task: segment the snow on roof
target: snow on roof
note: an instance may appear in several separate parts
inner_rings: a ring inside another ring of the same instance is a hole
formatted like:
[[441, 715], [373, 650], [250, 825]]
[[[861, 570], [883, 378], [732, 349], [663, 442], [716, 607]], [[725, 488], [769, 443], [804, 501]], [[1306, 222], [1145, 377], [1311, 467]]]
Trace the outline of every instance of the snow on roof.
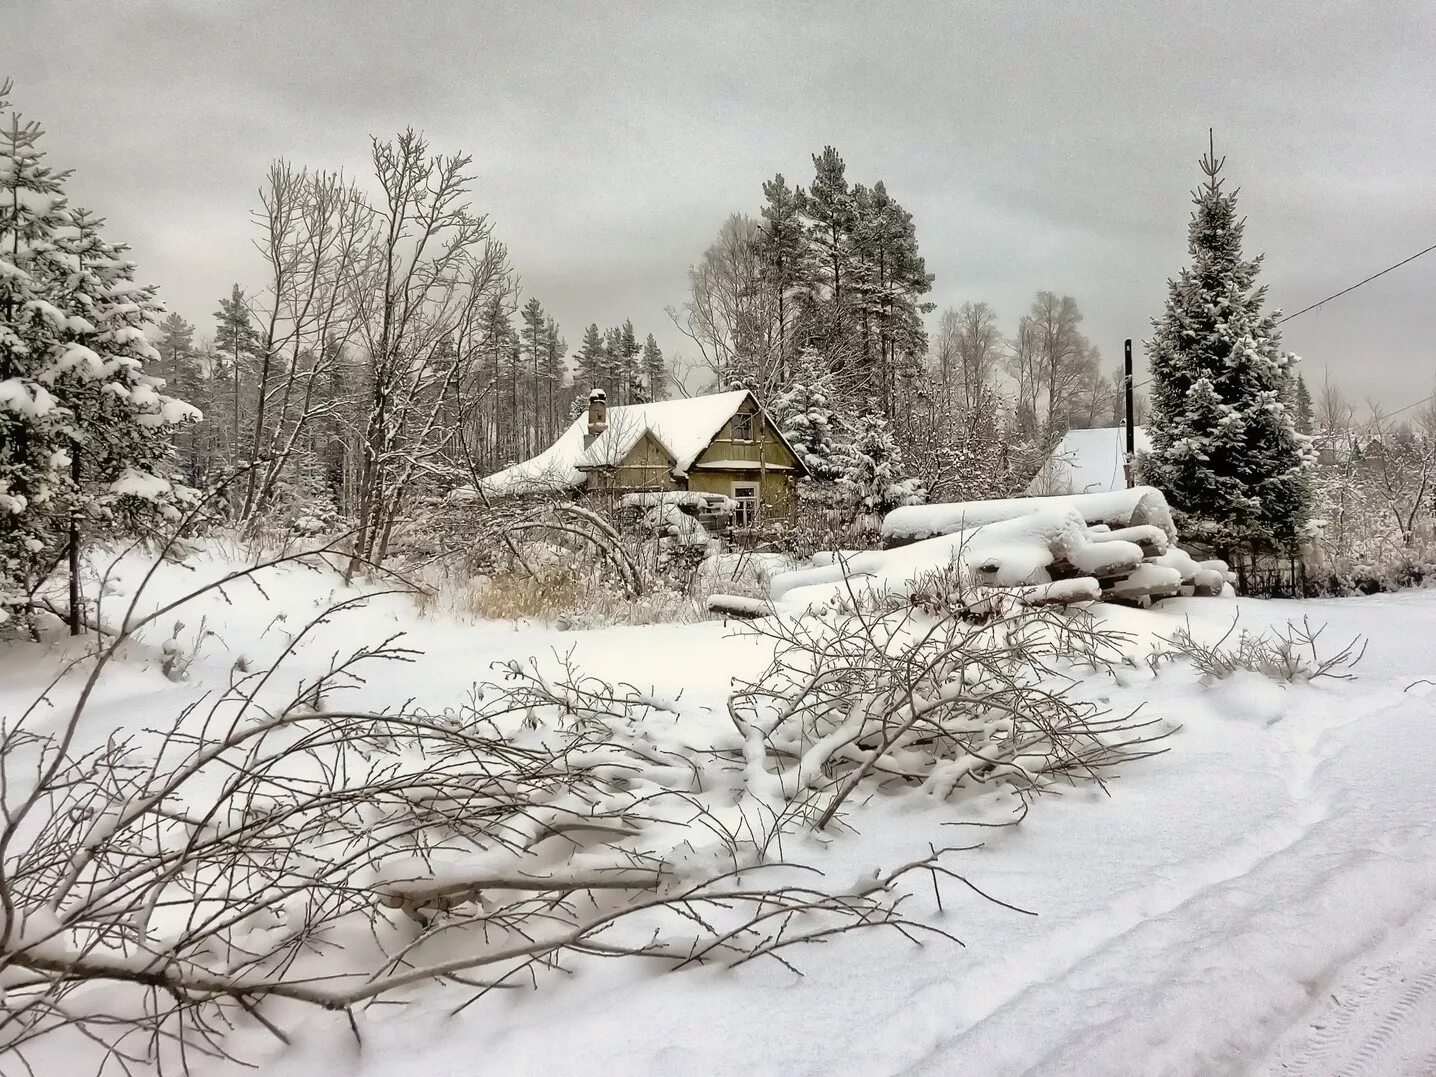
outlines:
[[[1027, 493], [1032, 496], [1093, 493], [1119, 490], [1125, 487], [1124, 459], [1125, 453], [1125, 427], [1070, 430], [1062, 439], [1029, 485]], [[1134, 429], [1134, 442], [1137, 453], [1150, 451], [1151, 443], [1145, 429], [1139, 426]]]
[[651, 434], [674, 460], [673, 473], [685, 473], [749, 395], [746, 389], [690, 398], [612, 407], [607, 410], [607, 429], [585, 446], [588, 428], [587, 414], [579, 415], [552, 446], [531, 459], [502, 470], [480, 481], [484, 492], [494, 497], [580, 488], [585, 480], [585, 469], [617, 466], [647, 432]]
[[1175, 530], [1165, 497], [1156, 488], [1141, 486], [1108, 492], [1051, 497], [1028, 497], [899, 507], [886, 515], [883, 521], [881, 535], [886, 540], [919, 540], [1019, 518], [1052, 509], [1074, 512], [1088, 524], [1106, 524], [1124, 528], [1143, 525], [1159, 526], [1170, 538], [1175, 538]]

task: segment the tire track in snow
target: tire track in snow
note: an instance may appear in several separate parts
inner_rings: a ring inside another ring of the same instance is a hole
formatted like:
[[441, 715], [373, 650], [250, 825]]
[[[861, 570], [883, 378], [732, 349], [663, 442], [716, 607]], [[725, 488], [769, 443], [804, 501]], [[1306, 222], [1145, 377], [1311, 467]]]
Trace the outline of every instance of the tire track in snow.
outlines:
[[[1186, 908], [1198, 905], [1234, 882], [1256, 874], [1307, 839], [1332, 816], [1332, 800], [1318, 779], [1321, 767], [1332, 755], [1331, 734], [1360, 720], [1403, 709], [1404, 703], [1382, 705], [1367, 713], [1336, 720], [1311, 721], [1289, 710], [1272, 731], [1285, 750], [1284, 765], [1273, 775], [1285, 785], [1290, 807], [1283, 817], [1252, 835], [1252, 839], [1225, 861], [1190, 866], [1178, 874], [1124, 895], [1118, 902], [1085, 915], [1067, 927], [1088, 939], [1044, 968], [1042, 978], [1013, 985], [990, 995], [978, 1016], [959, 1031], [938, 1037], [914, 1060], [913, 1071], [948, 1071], [953, 1053], [968, 1036], [1029, 995], [1071, 977], [1090, 962], [1116, 950], [1155, 921], [1164, 920]], [[1436, 1069], [1416, 1069], [1408, 1072], [1426, 1077], [1436, 1077]], [[1281, 1074], [1307, 1076], [1308, 1070], [1277, 1070]], [[938, 983], [927, 983], [921, 991], [939, 987]]]
[[1436, 1072], [1436, 911], [1428, 907], [1416, 922], [1408, 921], [1393, 930], [1386, 945], [1358, 966], [1338, 975], [1326, 990], [1328, 1002], [1307, 1014], [1304, 1026], [1293, 1029], [1279, 1041], [1263, 1073], [1309, 1077], [1401, 1077], [1427, 1077]]

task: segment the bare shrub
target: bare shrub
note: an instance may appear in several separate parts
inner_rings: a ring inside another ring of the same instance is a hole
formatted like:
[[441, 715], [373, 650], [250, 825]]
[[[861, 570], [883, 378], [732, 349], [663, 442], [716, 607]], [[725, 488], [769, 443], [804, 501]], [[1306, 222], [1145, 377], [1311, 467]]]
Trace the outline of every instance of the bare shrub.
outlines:
[[1257, 633], [1238, 627], [1237, 620], [1214, 642], [1204, 643], [1194, 637], [1189, 625], [1177, 630], [1169, 637], [1159, 637], [1160, 645], [1149, 654], [1148, 662], [1154, 673], [1162, 664], [1179, 659], [1189, 660], [1204, 678], [1219, 681], [1244, 670], [1286, 683], [1307, 682], [1322, 678], [1345, 680], [1354, 679], [1353, 669], [1364, 656], [1367, 640], [1363, 637], [1354, 637], [1335, 652], [1323, 654], [1319, 642], [1327, 626], [1313, 627], [1305, 616], [1300, 625], [1290, 622], [1284, 627]]
[[912, 789], [945, 798], [959, 788], [1006, 784], [1026, 793], [1063, 781], [1098, 780], [1119, 762], [1148, 754], [1165, 734], [1154, 720], [1112, 714], [1076, 691], [1081, 677], [1120, 661], [1124, 637], [1101, 628], [1087, 613], [1014, 604], [989, 606], [975, 619], [969, 604], [933, 615], [901, 597], [883, 600], [868, 593], [845, 609], [803, 619], [770, 618], [755, 624], [777, 644], [774, 661], [757, 681], [740, 686], [730, 700], [730, 715], [742, 737], [748, 787], [772, 803], [798, 807], [822, 829], [860, 786], [891, 790]]

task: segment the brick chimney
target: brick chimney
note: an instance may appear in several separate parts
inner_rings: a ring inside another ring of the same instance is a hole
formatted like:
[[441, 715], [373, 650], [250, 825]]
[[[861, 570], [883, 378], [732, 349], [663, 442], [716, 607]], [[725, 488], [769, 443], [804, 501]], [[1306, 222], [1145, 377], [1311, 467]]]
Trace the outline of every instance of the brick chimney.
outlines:
[[595, 389], [590, 393], [587, 414], [587, 435], [585, 439], [586, 446], [607, 429], [607, 416], [606, 393], [601, 389]]

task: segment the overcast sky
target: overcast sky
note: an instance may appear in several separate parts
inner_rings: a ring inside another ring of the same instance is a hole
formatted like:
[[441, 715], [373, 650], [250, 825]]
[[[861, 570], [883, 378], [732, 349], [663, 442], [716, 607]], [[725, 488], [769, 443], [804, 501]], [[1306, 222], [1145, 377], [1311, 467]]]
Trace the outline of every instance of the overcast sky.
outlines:
[[[15, 105], [47, 126], [50, 163], [75, 169], [71, 198], [102, 213], [173, 308], [208, 331], [211, 313], [232, 282], [262, 284], [249, 218], [266, 164], [276, 157], [362, 174], [370, 135], [420, 127], [436, 149], [474, 155], [476, 203], [491, 215], [529, 294], [538, 295], [576, 347], [585, 324], [632, 321], [670, 350], [683, 347], [663, 312], [685, 298], [686, 273], [730, 211], [758, 212], [762, 181], [776, 172], [807, 185], [813, 152], [837, 145], [853, 181], [881, 181], [913, 214], [939, 306], [986, 299], [1009, 328], [1039, 288], [1075, 295], [1109, 364], [1119, 360], [1123, 336], [1143, 337], [1184, 254], [1188, 199], [1211, 125], [1248, 219], [1247, 250], [1264, 252], [1272, 302], [1292, 312], [1436, 241], [1436, 112], [1430, 72], [1436, 49], [1436, 4], [1410, 3], [996, 3], [812, 4], [357, 2], [9, 0], [0, 47], [0, 74], [16, 78]], [[1436, 371], [1436, 252], [1288, 326], [1286, 344], [1304, 357], [1309, 382], [1328, 369], [1356, 395], [1399, 406], [1431, 392]]]

